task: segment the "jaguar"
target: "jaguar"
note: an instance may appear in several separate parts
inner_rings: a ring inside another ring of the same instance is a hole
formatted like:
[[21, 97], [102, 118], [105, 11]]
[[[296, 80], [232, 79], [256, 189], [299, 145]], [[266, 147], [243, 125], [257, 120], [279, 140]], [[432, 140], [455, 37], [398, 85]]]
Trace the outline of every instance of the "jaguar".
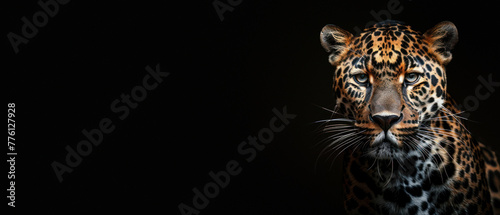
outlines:
[[500, 214], [500, 167], [495, 152], [476, 140], [465, 126], [465, 118], [461, 116], [462, 112], [447, 91], [446, 65], [452, 60], [452, 51], [458, 40], [458, 30], [452, 22], [446, 21], [439, 23], [423, 33], [402, 22], [389, 20], [377, 23], [355, 36], [351, 33], [335, 25], [330, 24], [323, 27], [320, 33], [321, 46], [329, 53], [328, 60], [333, 67], [333, 91], [336, 98], [336, 105], [332, 112], [335, 116], [324, 121], [323, 133], [328, 133], [328, 143], [322, 152], [344, 152], [343, 171], [345, 199], [344, 206], [348, 214]]

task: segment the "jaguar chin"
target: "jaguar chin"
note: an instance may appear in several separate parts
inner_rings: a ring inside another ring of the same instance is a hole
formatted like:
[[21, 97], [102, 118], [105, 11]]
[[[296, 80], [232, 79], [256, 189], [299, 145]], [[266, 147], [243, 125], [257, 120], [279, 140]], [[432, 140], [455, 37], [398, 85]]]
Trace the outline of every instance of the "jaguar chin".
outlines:
[[366, 155], [370, 156], [377, 159], [396, 159], [401, 158], [406, 155], [400, 147], [400, 145], [394, 135], [389, 131], [385, 132], [381, 132], [373, 138], [372, 144], [364, 150], [366, 150]]

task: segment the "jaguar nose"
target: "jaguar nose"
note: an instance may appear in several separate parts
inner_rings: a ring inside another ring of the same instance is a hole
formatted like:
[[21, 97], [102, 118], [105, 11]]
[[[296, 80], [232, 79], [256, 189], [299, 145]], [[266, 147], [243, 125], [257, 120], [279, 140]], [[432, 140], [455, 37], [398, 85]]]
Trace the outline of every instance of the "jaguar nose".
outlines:
[[395, 124], [399, 122], [402, 118], [402, 114], [398, 116], [396, 115], [377, 115], [371, 116], [370, 114], [370, 120], [374, 122], [375, 123], [386, 132]]

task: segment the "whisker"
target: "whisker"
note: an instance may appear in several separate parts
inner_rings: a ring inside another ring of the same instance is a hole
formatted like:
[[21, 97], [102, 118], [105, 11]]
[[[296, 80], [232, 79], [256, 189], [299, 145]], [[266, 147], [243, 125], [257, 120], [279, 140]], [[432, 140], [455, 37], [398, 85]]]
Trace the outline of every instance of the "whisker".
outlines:
[[[356, 146], [353, 150], [353, 153], [361, 143], [359, 141], [365, 138], [361, 136], [362, 137], [358, 137], [350, 141], [352, 142], [352, 143], [345, 147], [338, 153], [337, 154], [333, 160], [332, 163], [334, 162], [339, 155], [343, 153], [346, 149], [355, 144], [356, 144]], [[335, 152], [337, 150], [336, 148]]]
[[384, 186], [385, 187], [388, 185], [392, 178], [394, 170], [394, 163], [392, 158], [390, 163], [391, 165], [391, 173], [389, 177], [389, 178]]
[[[343, 114], [340, 113], [334, 110], [329, 109], [325, 107], [319, 105], [313, 104], [315, 106], [321, 109], [325, 110], [334, 114], [337, 114], [342, 116]], [[334, 109], [337, 109], [337, 106], [335, 106]], [[332, 116], [333, 118], [333, 115]]]
[[[350, 138], [359, 134], [365, 131], [358, 131], [360, 132], [348, 134], [344, 136], [342, 136], [342, 137], [327, 145], [323, 151], [322, 152], [326, 150], [331, 151], [331, 150], [335, 150], [336, 148], [341, 147], [341, 146], [346, 144], [346, 142], [343, 143], [336, 146], [332, 148], [331, 147], [337, 143], [337, 142], [342, 141], [347, 138]], [[320, 155], [321, 157], [321, 154]]]
[[[329, 153], [329, 156], [325, 159], [328, 161], [334, 153], [335, 155], [337, 150], [342, 149], [340, 153], [338, 153], [333, 160], [334, 162], [338, 155], [339, 155], [348, 148], [353, 146], [356, 142], [360, 140], [362, 138], [356, 136], [364, 132], [364, 130], [360, 131], [356, 129], [355, 132], [351, 131], [346, 131], [344, 132], [345, 133], [332, 135], [336, 137], [331, 137], [326, 138], [326, 141], [321, 142], [325, 142], [341, 136], [341, 137], [326, 145], [323, 150], [319, 153], [318, 157], [316, 160], [315, 165], [316, 167], [318, 163], [321, 156], [322, 157], [324, 153]], [[344, 135], [344, 134], [348, 132], [350, 133]], [[341, 142], [342, 140], [342, 143], [338, 144], [337, 143]], [[350, 139], [353, 138], [354, 136], [354, 139]]]
[[467, 129], [455, 115], [449, 110], [445, 107], [443, 106], [441, 110], [443, 110], [449, 114], [455, 119], [456, 119], [457, 123], [459, 123], [463, 129], [467, 131], [470, 135], [471, 134]]
[[354, 122], [355, 120], [348, 119], [342, 118], [337, 118], [333, 119], [328, 119], [315, 121], [314, 123], [329, 122], [340, 122], [338, 121], [345, 122]]
[[321, 141], [316, 144], [316, 146], [317, 146], [326, 142], [330, 141], [339, 137], [340, 136], [344, 135], [348, 135], [352, 133], [353, 132], [357, 131], [357, 129], [356, 129], [352, 128], [354, 129], [349, 129], [342, 131], [337, 132], [333, 135], [331, 135], [327, 137]]

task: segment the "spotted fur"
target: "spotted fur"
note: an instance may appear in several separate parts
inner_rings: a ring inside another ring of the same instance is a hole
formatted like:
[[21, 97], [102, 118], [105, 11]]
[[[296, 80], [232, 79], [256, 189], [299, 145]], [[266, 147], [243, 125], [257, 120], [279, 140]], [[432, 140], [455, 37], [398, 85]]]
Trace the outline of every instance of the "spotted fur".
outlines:
[[334, 133], [330, 139], [334, 141], [326, 147], [345, 152], [344, 171], [345, 209], [351, 214], [500, 214], [500, 168], [495, 153], [476, 141], [465, 127], [459, 110], [447, 92], [447, 83], [445, 65], [451, 61], [452, 57], [451, 51], [458, 39], [458, 31], [452, 22], [442, 22], [422, 34], [404, 23], [393, 21], [384, 21], [364, 30], [359, 36], [354, 36], [350, 33], [334, 25], [328, 25], [323, 28], [320, 37], [322, 45], [329, 54], [329, 62], [336, 67], [334, 74], [334, 91], [337, 98], [335, 113], [341, 117], [327, 121], [336, 123], [325, 126], [325, 131]]

